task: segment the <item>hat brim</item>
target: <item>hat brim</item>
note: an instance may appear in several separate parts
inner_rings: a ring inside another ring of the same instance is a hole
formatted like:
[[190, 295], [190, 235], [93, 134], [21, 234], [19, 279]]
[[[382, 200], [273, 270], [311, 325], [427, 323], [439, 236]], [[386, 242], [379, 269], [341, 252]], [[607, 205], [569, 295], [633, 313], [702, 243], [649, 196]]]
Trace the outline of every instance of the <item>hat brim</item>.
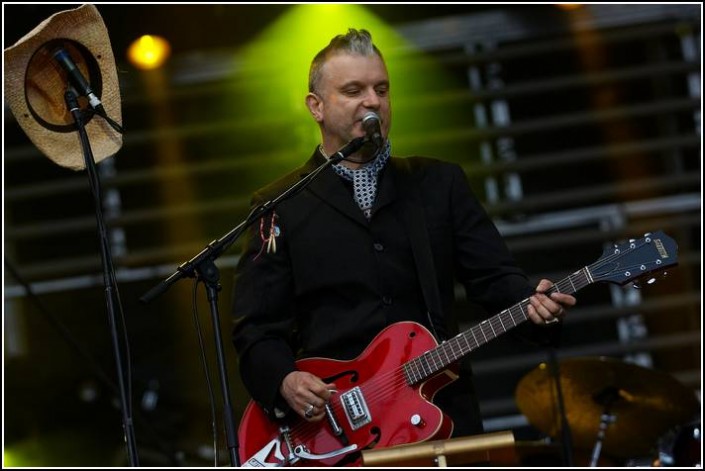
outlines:
[[[78, 134], [64, 100], [67, 83], [66, 73], [51, 59], [50, 49], [60, 43], [67, 49], [81, 71], [99, 96], [108, 116], [118, 123], [122, 122], [120, 93], [114, 57], [106, 27], [95, 6], [88, 4], [72, 10], [59, 12], [46, 19], [16, 43], [4, 51], [5, 86], [5, 98], [14, 116], [24, 131], [39, 150], [57, 164], [75, 170], [85, 169], [85, 162]], [[95, 116], [85, 124], [95, 163], [117, 153], [122, 145], [122, 136], [100, 117]]]

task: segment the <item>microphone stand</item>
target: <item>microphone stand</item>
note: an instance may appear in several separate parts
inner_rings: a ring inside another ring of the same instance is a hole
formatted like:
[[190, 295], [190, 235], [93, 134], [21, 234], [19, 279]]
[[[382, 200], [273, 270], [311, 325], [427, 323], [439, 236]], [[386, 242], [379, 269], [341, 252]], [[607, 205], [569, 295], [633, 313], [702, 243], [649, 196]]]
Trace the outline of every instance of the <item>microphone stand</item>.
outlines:
[[218, 292], [221, 288], [219, 283], [220, 273], [214, 261], [232, 245], [246, 229], [263, 216], [274, 210], [281, 202], [298, 193], [311, 183], [321, 172], [359, 150], [368, 141], [363, 136], [352, 140], [312, 172], [301, 179], [275, 198], [253, 208], [245, 220], [222, 237], [211, 242], [203, 250], [188, 261], [180, 265], [174, 273], [147, 292], [139, 300], [146, 304], [162, 294], [180, 279], [187, 277], [194, 278], [205, 285], [211, 312], [215, 341], [218, 369], [220, 377], [227, 445], [232, 466], [240, 466], [237, 440], [229, 390], [226, 364], [219, 325]]
[[106, 227], [102, 211], [100, 180], [96, 170], [95, 163], [83, 117], [83, 113], [78, 104], [77, 95], [72, 86], [69, 85], [65, 94], [65, 99], [67, 106], [73, 117], [79, 134], [85, 163], [94, 200], [100, 243], [105, 293], [118, 379], [123, 427], [129, 462], [131, 466], [135, 467], [139, 466], [133, 420], [131, 414], [131, 407], [126, 390], [117, 327], [115, 304], [115, 298], [118, 294], [116, 283], [113, 275], [114, 271]]

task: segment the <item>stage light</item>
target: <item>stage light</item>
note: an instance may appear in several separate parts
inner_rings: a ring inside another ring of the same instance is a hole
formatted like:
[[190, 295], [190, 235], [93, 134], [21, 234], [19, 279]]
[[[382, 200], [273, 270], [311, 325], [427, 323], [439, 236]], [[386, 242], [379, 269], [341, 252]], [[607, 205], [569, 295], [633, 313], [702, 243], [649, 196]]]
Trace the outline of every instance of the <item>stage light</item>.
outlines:
[[132, 43], [129, 47], [127, 53], [127, 57], [134, 66], [140, 69], [147, 70], [155, 69], [163, 65], [168, 58], [170, 54], [171, 47], [168, 41], [161, 37], [152, 35], [143, 35]]
[[584, 5], [580, 4], [575, 4], [569, 3], [571, 4], [565, 3], [567, 4], [557, 4], [556, 6], [560, 9], [566, 11], [571, 11], [576, 10], [582, 7]]

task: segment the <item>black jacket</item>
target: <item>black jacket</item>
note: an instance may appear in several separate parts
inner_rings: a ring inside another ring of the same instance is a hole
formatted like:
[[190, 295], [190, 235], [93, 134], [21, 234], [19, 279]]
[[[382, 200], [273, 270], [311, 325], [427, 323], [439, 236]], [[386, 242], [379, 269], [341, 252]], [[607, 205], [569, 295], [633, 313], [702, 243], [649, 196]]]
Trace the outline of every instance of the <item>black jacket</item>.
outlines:
[[[454, 279], [465, 285], [468, 297], [492, 315], [533, 293], [525, 275], [516, 265], [497, 230], [470, 189], [461, 167], [420, 156], [401, 159], [392, 157], [381, 173], [372, 218], [368, 221], [353, 199], [351, 187], [329, 167], [306, 189], [276, 208], [276, 253], [267, 253], [262, 237], [267, 237], [272, 226], [270, 215], [251, 228], [236, 272], [233, 311], [236, 321], [232, 339], [239, 354], [239, 368], [244, 383], [253, 398], [269, 412], [284, 403], [277, 391], [285, 375], [295, 370], [295, 359], [310, 356], [350, 359], [358, 355], [383, 327], [402, 320], [412, 320], [430, 327], [430, 316], [440, 336], [453, 335], [457, 330], [451, 315], [454, 298]], [[268, 201], [325, 161], [317, 151], [305, 165], [253, 195], [253, 203]], [[481, 424], [467, 370], [464, 381], [449, 386], [444, 394], [453, 397], [460, 390], [469, 397], [447, 399], [463, 405], [473, 424], [462, 433], [481, 432]], [[456, 422], [463, 418], [447, 410]]]

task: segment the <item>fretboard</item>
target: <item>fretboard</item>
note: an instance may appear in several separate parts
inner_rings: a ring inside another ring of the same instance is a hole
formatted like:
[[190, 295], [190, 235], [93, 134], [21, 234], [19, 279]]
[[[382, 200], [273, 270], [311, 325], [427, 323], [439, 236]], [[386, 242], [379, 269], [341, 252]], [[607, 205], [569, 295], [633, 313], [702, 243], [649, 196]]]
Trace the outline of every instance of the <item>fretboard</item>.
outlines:
[[[442, 343], [435, 348], [405, 363], [403, 367], [407, 383], [411, 385], [420, 382], [441, 371], [474, 350], [522, 323], [528, 320], [528, 307], [530, 303], [529, 298], [527, 298]], [[584, 267], [553, 285], [545, 294], [557, 292], [572, 294], [593, 282], [588, 267]]]

